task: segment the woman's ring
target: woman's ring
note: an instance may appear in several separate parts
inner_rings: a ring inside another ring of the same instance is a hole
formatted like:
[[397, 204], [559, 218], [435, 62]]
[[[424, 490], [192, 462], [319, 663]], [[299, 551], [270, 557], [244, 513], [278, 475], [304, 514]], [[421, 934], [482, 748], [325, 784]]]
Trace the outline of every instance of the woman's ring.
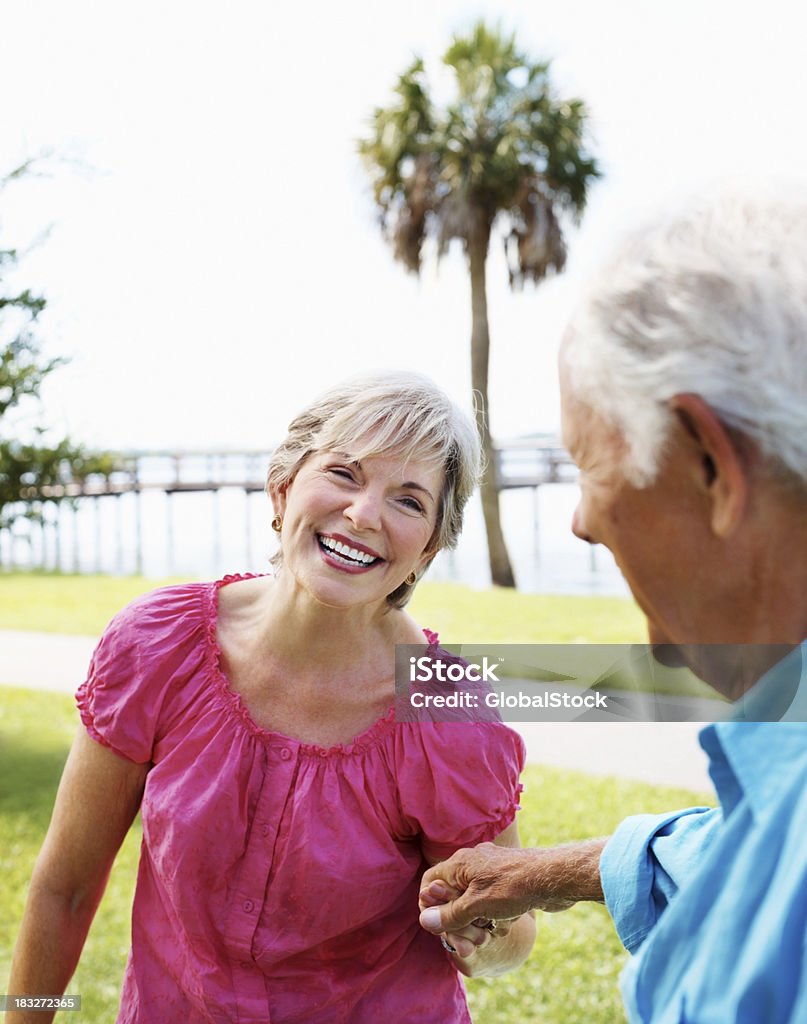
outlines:
[[457, 952], [456, 948], [448, 941], [444, 935], [440, 935], [440, 940], [442, 945], [445, 950], [453, 954]]
[[498, 923], [495, 920], [486, 918], [477, 918], [471, 922], [473, 925], [487, 931], [491, 934], [494, 933]]

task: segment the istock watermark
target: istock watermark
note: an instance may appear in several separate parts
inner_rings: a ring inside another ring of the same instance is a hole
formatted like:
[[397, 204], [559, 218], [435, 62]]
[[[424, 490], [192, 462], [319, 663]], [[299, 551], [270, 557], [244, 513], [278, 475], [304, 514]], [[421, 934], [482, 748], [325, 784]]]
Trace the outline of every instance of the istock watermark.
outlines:
[[608, 645], [572, 644], [490, 645], [466, 644], [444, 648], [427, 644], [396, 647], [396, 718], [406, 721], [613, 721], [617, 722], [742, 720], [749, 721], [807, 721], [807, 647], [795, 645]]
[[493, 663], [484, 655], [479, 665], [470, 662], [456, 661], [447, 661], [425, 655], [420, 657], [411, 656], [409, 660], [410, 665], [409, 678], [410, 683], [451, 682], [500, 682], [496, 673], [501, 659]]

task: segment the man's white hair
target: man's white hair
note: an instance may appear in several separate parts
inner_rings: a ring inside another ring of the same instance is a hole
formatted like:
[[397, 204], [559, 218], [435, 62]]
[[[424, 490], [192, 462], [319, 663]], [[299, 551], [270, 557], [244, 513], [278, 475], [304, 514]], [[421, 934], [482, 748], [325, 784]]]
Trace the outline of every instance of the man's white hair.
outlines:
[[563, 352], [574, 392], [621, 431], [627, 444], [626, 474], [638, 487], [652, 483], [673, 421], [667, 402], [678, 393], [700, 394], [725, 424], [750, 438], [773, 468], [783, 469], [807, 483], [807, 191], [787, 186], [759, 189], [734, 184], [709, 193], [631, 236], [600, 275], [572, 323]]

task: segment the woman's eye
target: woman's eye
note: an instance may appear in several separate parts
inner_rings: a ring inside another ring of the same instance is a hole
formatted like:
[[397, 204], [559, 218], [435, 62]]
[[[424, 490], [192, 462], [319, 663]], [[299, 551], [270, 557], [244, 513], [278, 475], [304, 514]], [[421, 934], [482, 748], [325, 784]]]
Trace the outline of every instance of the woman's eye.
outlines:
[[421, 513], [423, 512], [423, 507], [416, 499], [409, 497], [405, 497], [400, 500], [404, 506], [414, 511]]
[[330, 467], [328, 472], [342, 479], [353, 480], [353, 475], [350, 470], [344, 467], [340, 467]]

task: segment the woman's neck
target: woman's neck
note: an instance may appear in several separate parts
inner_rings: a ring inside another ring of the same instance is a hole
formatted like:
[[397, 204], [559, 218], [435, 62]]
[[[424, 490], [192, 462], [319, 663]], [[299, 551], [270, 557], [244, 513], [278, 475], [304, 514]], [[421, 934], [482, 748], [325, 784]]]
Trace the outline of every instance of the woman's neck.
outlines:
[[283, 661], [289, 668], [302, 667], [308, 672], [326, 670], [342, 675], [369, 661], [376, 665], [380, 651], [402, 642], [417, 642], [411, 637], [418, 632], [407, 616], [385, 603], [347, 608], [331, 607], [314, 600], [292, 577], [281, 570], [267, 588], [261, 618], [263, 634], [267, 647], [271, 647], [273, 659]]

